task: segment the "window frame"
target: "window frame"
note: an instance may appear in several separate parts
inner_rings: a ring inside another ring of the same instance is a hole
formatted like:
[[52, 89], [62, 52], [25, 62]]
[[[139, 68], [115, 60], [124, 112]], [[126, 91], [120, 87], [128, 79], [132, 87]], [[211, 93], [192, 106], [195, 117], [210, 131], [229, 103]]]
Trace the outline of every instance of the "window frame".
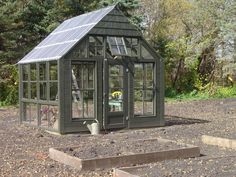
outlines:
[[[127, 47], [125, 43], [124, 37], [111, 36], [107, 36], [107, 40], [106, 40], [108, 44], [110, 51], [113, 57], [114, 56], [129, 56], [128, 54]], [[113, 49], [111, 48], [114, 46], [116, 46], [118, 53], [115, 53]], [[122, 54], [120, 48], [120, 47], [124, 47], [125, 54]], [[111, 40], [109, 39], [111, 39], [114, 38], [115, 44], [116, 45], [111, 44]], [[119, 44], [117, 39], [120, 39], [122, 42], [122, 44]]]
[[[86, 60], [71, 60], [71, 70], [72, 72], [73, 65], [77, 66], [84, 63], [93, 63], [93, 88], [89, 88], [87, 85], [87, 88], [84, 88], [83, 85], [83, 79], [85, 78], [81, 78], [82, 81], [81, 86], [82, 84], [82, 89], [78, 89], [82, 98], [81, 104], [82, 106], [82, 117], [77, 116], [73, 116], [73, 97], [72, 93], [73, 89], [73, 79], [71, 74], [71, 92], [70, 90], [71, 98], [71, 121], [75, 122], [80, 121], [87, 121], [96, 119], [97, 115], [96, 111], [97, 111], [96, 107], [97, 105], [97, 101], [96, 94], [97, 96], [96, 82], [97, 64], [96, 60], [88, 59], [84, 59]], [[84, 98], [83, 96], [84, 92], [88, 92], [91, 91], [93, 92], [93, 117], [86, 117], [84, 116], [85, 112], [84, 103]], [[88, 79], [87, 81], [89, 81]], [[83, 73], [82, 74], [83, 76]], [[89, 77], [88, 78], [89, 80]]]
[[[133, 86], [134, 92], [133, 102], [134, 101], [133, 107], [134, 113], [134, 117], [155, 117], [157, 113], [156, 112], [156, 107], [155, 109], [156, 101], [156, 97], [157, 93], [156, 86], [156, 76], [155, 72], [156, 68], [156, 62], [154, 61], [139, 61], [134, 63], [134, 77], [133, 82], [134, 88]], [[135, 92], [137, 91], [139, 90], [143, 93], [149, 91], [152, 91], [153, 96], [152, 99], [152, 104], [153, 108], [152, 109], [152, 114], [146, 113], [145, 114], [144, 109], [145, 99], [144, 94], [142, 94], [142, 113], [140, 114], [135, 113]], [[142, 66], [143, 75], [142, 78], [143, 78], [142, 81], [143, 84], [142, 87], [135, 87], [135, 64], [141, 64]], [[145, 64], [152, 64], [152, 79], [153, 79], [152, 83], [152, 87], [146, 87], [147, 83], [147, 79], [145, 77]]]

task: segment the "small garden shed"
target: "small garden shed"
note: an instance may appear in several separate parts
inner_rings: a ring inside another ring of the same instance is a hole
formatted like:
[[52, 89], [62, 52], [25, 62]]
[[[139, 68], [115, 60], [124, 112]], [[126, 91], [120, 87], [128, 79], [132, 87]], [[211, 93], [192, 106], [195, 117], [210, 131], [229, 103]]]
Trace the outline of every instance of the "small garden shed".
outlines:
[[20, 110], [20, 122], [27, 123], [44, 128], [48, 130], [57, 132], [62, 134], [72, 132], [88, 131], [87, 125], [98, 121], [101, 129], [126, 128], [143, 127], [164, 126], [164, 81], [163, 62], [158, 56], [151, 46], [145, 41], [140, 32], [128, 20], [120, 10], [115, 6], [110, 6], [105, 8], [78, 16], [67, 20], [61, 24], [19, 62], [20, 84], [19, 88]]

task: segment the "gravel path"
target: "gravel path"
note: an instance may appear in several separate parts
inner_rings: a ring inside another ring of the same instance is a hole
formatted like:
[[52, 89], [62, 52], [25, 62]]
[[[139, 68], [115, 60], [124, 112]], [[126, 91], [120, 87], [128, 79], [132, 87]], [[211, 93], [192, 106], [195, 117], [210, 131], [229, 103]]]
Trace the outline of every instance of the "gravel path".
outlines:
[[166, 104], [166, 127], [144, 129], [126, 130], [117, 131], [95, 137], [87, 134], [76, 134], [60, 136], [49, 134], [36, 128], [24, 125], [19, 125], [17, 119], [19, 114], [17, 108], [0, 108], [0, 176], [20, 176], [24, 177], [31, 176], [86, 176], [90, 177], [103, 176], [101, 177], [111, 176], [111, 171], [99, 171], [82, 173], [72, 168], [56, 162], [52, 160], [48, 157], [48, 151], [49, 147], [67, 147], [74, 146], [85, 143], [92, 146], [97, 143], [102, 142], [105, 138], [109, 141], [129, 141], [142, 138], [163, 138], [177, 141], [178, 142], [191, 144], [199, 146], [203, 155], [201, 157], [181, 160], [171, 160], [152, 164], [144, 171], [138, 173], [143, 174], [151, 173], [160, 176], [236, 176], [236, 151], [203, 144], [201, 141], [201, 135], [208, 135], [236, 139], [236, 99], [218, 99], [216, 100], [196, 101], [169, 103]]

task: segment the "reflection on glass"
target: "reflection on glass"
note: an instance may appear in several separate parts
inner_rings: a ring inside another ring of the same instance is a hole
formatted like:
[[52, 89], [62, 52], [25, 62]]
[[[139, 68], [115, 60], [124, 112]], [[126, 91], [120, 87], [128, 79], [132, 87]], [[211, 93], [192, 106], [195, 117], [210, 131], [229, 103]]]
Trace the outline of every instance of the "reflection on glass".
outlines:
[[123, 111], [123, 83], [124, 79], [123, 72], [123, 66], [121, 65], [113, 65], [109, 66], [109, 111], [112, 112]]
[[134, 83], [135, 88], [142, 88], [143, 86], [143, 65], [141, 64], [135, 64], [134, 68], [135, 67]]
[[39, 79], [42, 81], [46, 80], [46, 63], [40, 63], [39, 66]]
[[49, 75], [50, 73], [49, 79], [52, 80], [57, 80], [57, 63], [55, 62], [50, 62], [49, 65]]
[[23, 82], [23, 98], [28, 98], [29, 97], [28, 92], [28, 82]]
[[47, 116], [49, 116], [48, 112], [49, 114], [49, 106], [47, 105], [41, 105], [40, 108], [40, 126], [44, 127], [48, 127], [49, 117]]
[[90, 117], [94, 117], [94, 98], [93, 91], [84, 91], [83, 94], [83, 99], [84, 117], [86, 118]]
[[23, 74], [22, 79], [23, 81], [27, 81], [29, 77], [29, 64], [25, 64], [23, 65], [22, 66], [22, 76]]
[[30, 104], [28, 103], [23, 103], [24, 111], [24, 120], [22, 121], [26, 122], [30, 122], [31, 113]]
[[58, 97], [57, 93], [58, 95], [58, 82], [50, 82], [49, 86], [50, 84], [50, 100], [53, 101], [57, 100], [57, 95]]
[[36, 82], [32, 82], [31, 85], [31, 99], [37, 99], [37, 86]]
[[124, 38], [127, 50], [129, 56], [137, 56], [138, 52], [138, 39], [136, 38]]
[[37, 120], [38, 115], [37, 108], [37, 104], [27, 103], [23, 103], [25, 115], [24, 116], [24, 120], [22, 120], [31, 124], [36, 125], [38, 124], [38, 118]]
[[150, 115], [154, 114], [153, 105], [153, 99], [154, 97], [153, 90], [145, 90], [143, 94], [144, 94], [144, 103], [143, 114], [146, 115]]
[[31, 64], [30, 67], [30, 75], [31, 79], [29, 80], [33, 81], [36, 81], [36, 75], [37, 77], [36, 70], [36, 64]]
[[58, 116], [59, 112], [58, 110], [58, 106], [51, 106], [50, 104], [49, 108], [48, 113], [49, 122], [48, 120], [49, 124], [48, 127], [49, 125], [49, 127], [54, 129], [58, 129], [59, 124], [58, 123]]
[[47, 98], [47, 83], [45, 82], [41, 82], [40, 85], [40, 99], [42, 100], [46, 100]]

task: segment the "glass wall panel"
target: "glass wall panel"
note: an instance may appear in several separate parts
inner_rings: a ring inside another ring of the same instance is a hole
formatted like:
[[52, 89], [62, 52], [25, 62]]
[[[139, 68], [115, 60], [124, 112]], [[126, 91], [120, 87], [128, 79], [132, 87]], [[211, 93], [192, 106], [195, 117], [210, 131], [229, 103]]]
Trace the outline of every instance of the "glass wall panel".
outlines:
[[59, 124], [58, 119], [59, 113], [58, 106], [51, 106], [53, 105], [49, 106], [49, 111], [48, 115], [49, 121], [49, 127], [54, 129], [58, 129]]
[[58, 75], [57, 62], [49, 62], [49, 97], [51, 101], [56, 101], [58, 98]]
[[29, 93], [28, 84], [30, 83], [26, 82], [23, 82], [23, 98], [29, 98]]
[[76, 64], [72, 64], [72, 111], [72, 115], [73, 119], [84, 118], [94, 118], [95, 116], [95, 105], [94, 101], [95, 97], [95, 90], [94, 86], [95, 80], [94, 74], [95, 70], [95, 62], [80, 62]]
[[49, 83], [50, 87], [50, 100], [53, 101], [58, 100], [58, 82], [51, 82]]
[[36, 64], [30, 64], [30, 80], [32, 81], [36, 81], [37, 77], [37, 75]]
[[47, 73], [46, 70], [46, 63], [40, 63], [39, 66], [39, 79], [40, 81], [44, 81], [47, 80], [46, 73]]
[[58, 80], [58, 77], [57, 79], [58, 75], [57, 66], [57, 62], [49, 62], [49, 79], [52, 80]]
[[83, 98], [84, 102], [83, 100], [84, 106], [83, 104], [84, 112], [84, 116], [85, 118], [94, 117], [94, 92], [92, 91], [84, 91], [83, 94]]
[[28, 81], [29, 75], [29, 64], [25, 64], [23, 65], [22, 66], [22, 80], [24, 81]]
[[23, 103], [24, 115], [24, 117], [23, 121], [26, 122], [30, 123], [31, 112], [30, 108], [30, 104], [28, 103]]
[[35, 82], [31, 82], [30, 86], [31, 90], [31, 99], [37, 99], [37, 83]]
[[49, 121], [49, 106], [47, 105], [40, 105], [40, 117], [39, 115], [40, 119], [40, 126], [44, 127], [48, 127]]
[[47, 100], [47, 83], [45, 82], [41, 82], [40, 85], [40, 99], [43, 100]]
[[37, 104], [29, 103], [23, 103], [24, 111], [24, 120], [22, 121], [27, 122], [34, 125], [38, 125], [38, 118], [37, 120], [38, 115], [37, 108]]
[[135, 67], [134, 82], [134, 111], [135, 115], [154, 115], [154, 98], [155, 94], [154, 83], [154, 64], [152, 63], [138, 63], [133, 67]]

